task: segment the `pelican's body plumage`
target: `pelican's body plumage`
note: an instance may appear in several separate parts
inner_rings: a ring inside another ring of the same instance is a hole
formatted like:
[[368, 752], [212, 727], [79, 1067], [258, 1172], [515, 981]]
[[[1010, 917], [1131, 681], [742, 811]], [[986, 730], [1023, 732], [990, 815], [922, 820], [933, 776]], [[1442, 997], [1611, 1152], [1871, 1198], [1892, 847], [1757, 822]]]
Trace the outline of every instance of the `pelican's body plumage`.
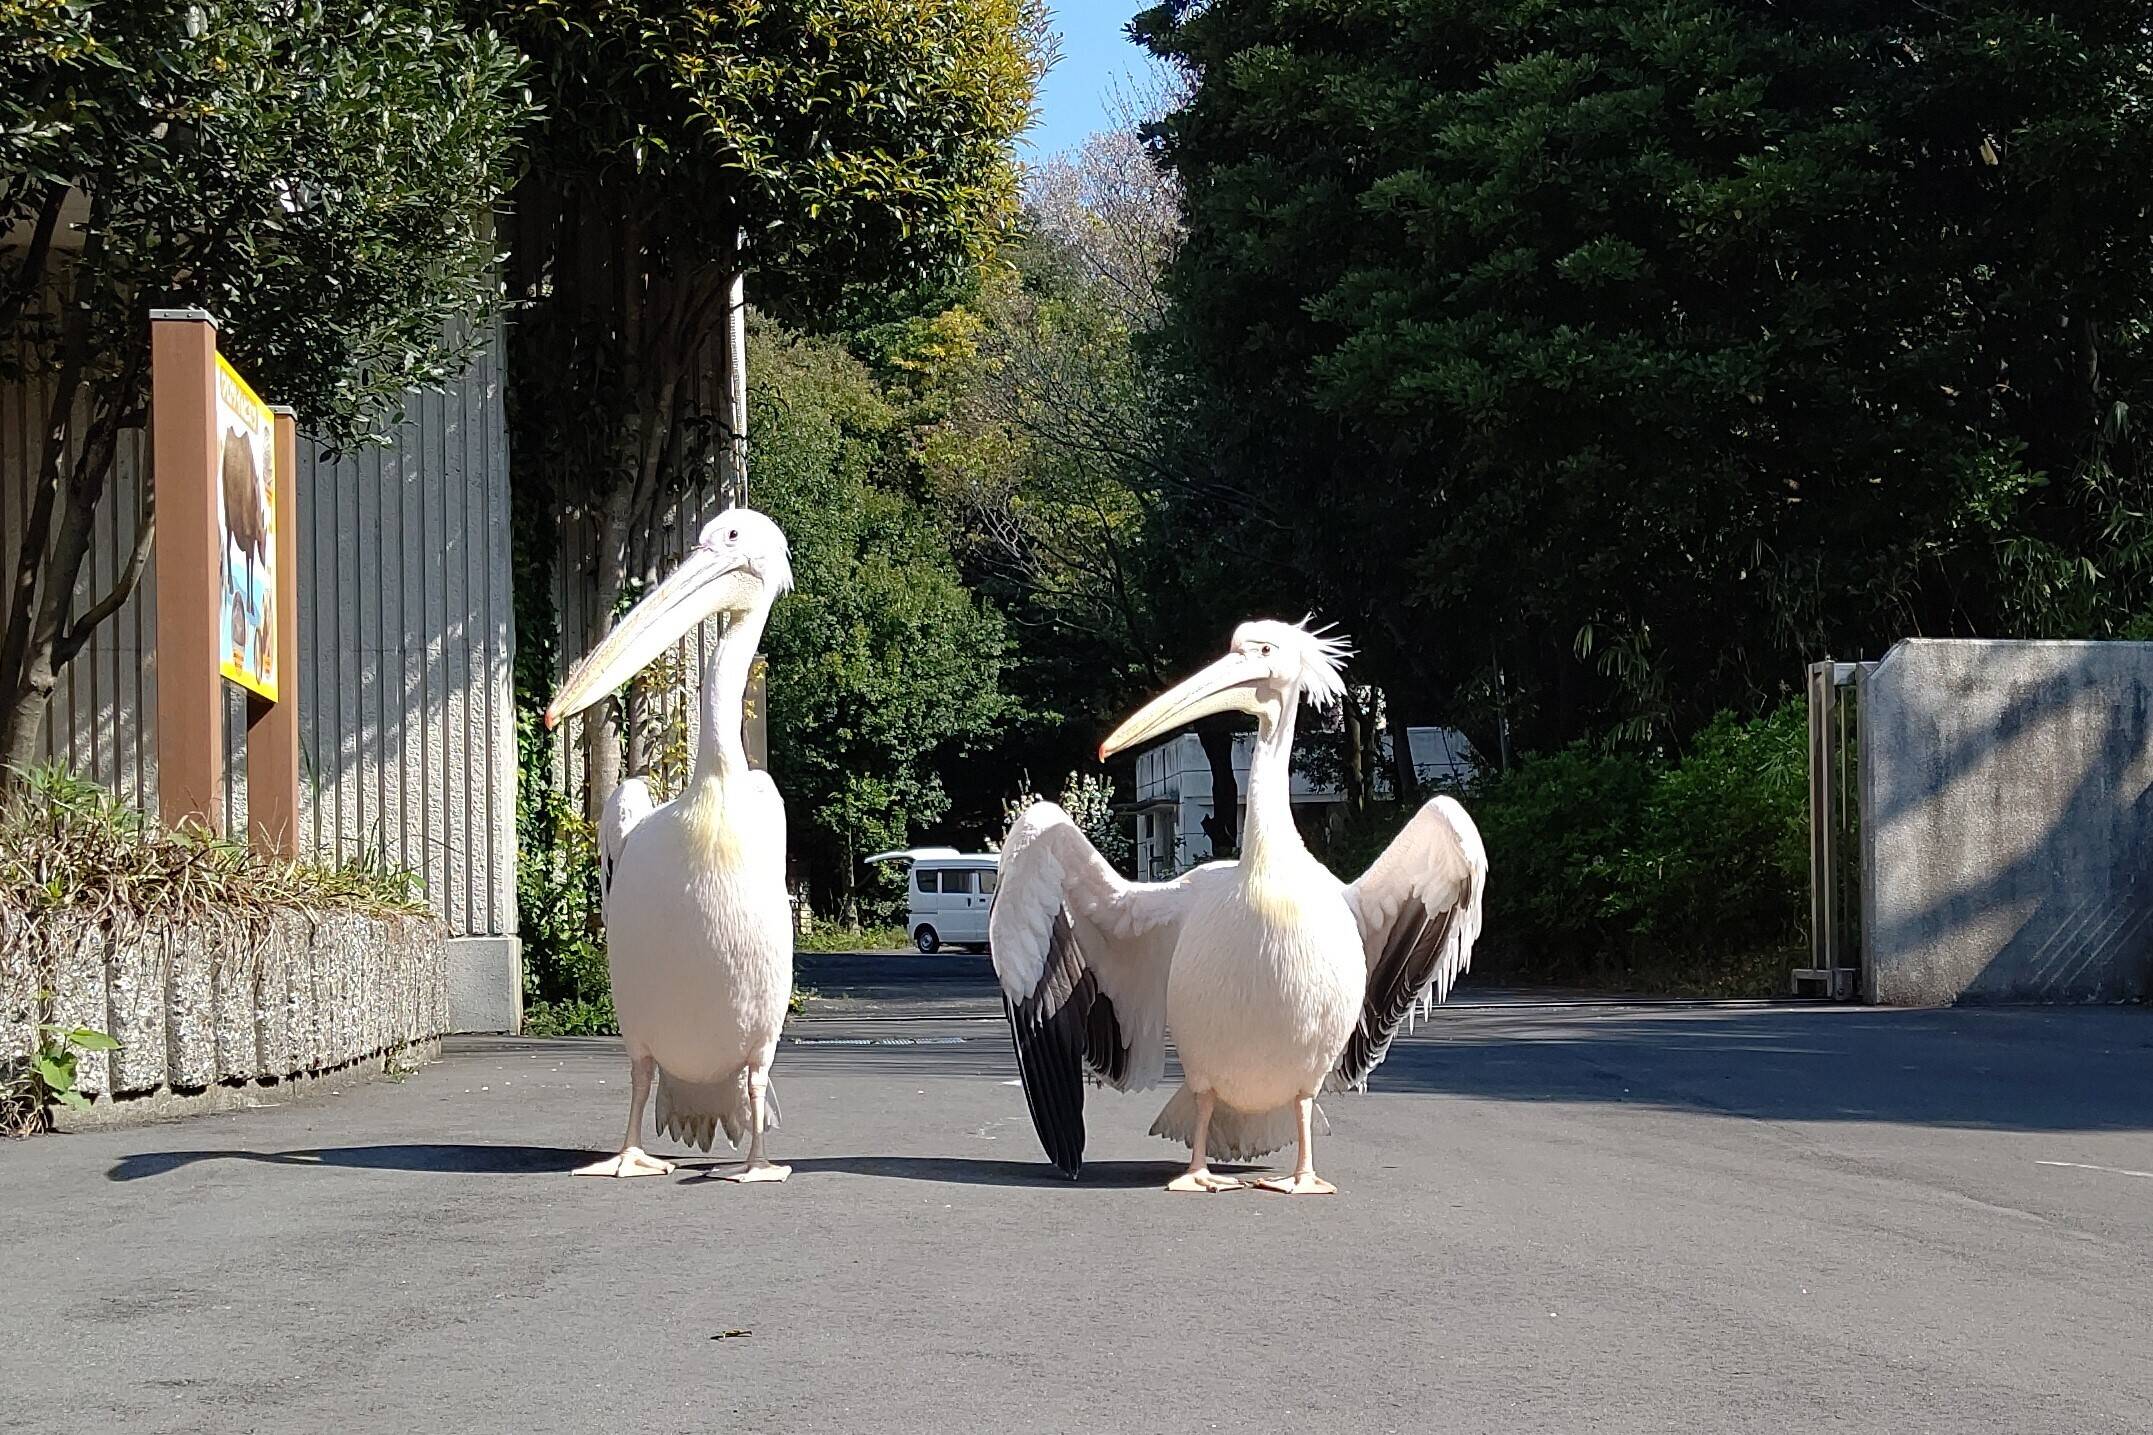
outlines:
[[608, 959], [615, 1008], [632, 1068], [627, 1136], [618, 1155], [584, 1168], [583, 1174], [619, 1176], [662, 1174], [674, 1168], [639, 1147], [644, 1108], [655, 1083], [657, 1130], [706, 1151], [720, 1132], [737, 1146], [746, 1137], [748, 1158], [733, 1180], [783, 1180], [790, 1170], [764, 1159], [764, 1132], [777, 1114], [770, 1072], [792, 990], [792, 928], [785, 882], [786, 821], [783, 804], [771, 778], [747, 763], [741, 732], [746, 684], [771, 603], [791, 585], [784, 535], [763, 515], [733, 508], [709, 523], [680, 567], [627, 614], [569, 677], [547, 712], [549, 724], [604, 697], [705, 617], [723, 617], [724, 629], [703, 666], [698, 750], [691, 775], [678, 799], [656, 806], [642, 780], [623, 781], [608, 801], [599, 835]]
[[1477, 938], [1488, 863], [1466, 811], [1448, 796], [1428, 802], [1359, 882], [1342, 884], [1302, 845], [1290, 808], [1292, 730], [1301, 699], [1335, 700], [1342, 691], [1341, 646], [1299, 626], [1253, 622], [1237, 630], [1229, 655], [1144, 707], [1101, 746], [1102, 757], [1215, 711], [1253, 712], [1260, 726], [1249, 772], [1244, 852], [1238, 861], [1209, 863], [1169, 883], [1129, 883], [1114, 872], [1059, 807], [1037, 803], [1018, 818], [1005, 844], [990, 934], [1028, 1103], [1051, 1161], [1072, 1178], [1082, 1169], [1082, 1079], [1086, 1075], [1127, 1090], [1150, 1086], [1163, 1075], [1165, 1035], [1170, 1027], [1186, 1078], [1151, 1130], [1191, 1147], [1190, 1168], [1170, 1189], [1212, 1191], [1243, 1184], [1209, 1172], [1207, 1160], [1255, 1158], [1299, 1142], [1295, 1173], [1257, 1184], [1299, 1195], [1332, 1190], [1312, 1169], [1317, 1093], [1362, 1087], [1412, 1010], [1446, 996]]
[[[1316, 862], [1272, 859], [1260, 865], [1248, 861], [1226, 868], [1231, 880], [1204, 883], [1193, 896], [1172, 955], [1167, 988], [1167, 1022], [1185, 1070], [1235, 1113], [1282, 1112], [1287, 1119], [1298, 1096], [1321, 1087], [1359, 1016], [1367, 982], [1358, 933], [1341, 884]], [[1292, 1122], [1282, 1118], [1288, 1140]]]
[[[792, 985], [792, 929], [784, 882], [784, 808], [768, 774], [751, 771], [732, 783], [702, 782], [629, 827], [605, 895], [608, 958], [616, 1014], [632, 1049], [646, 1052], [657, 1064], [656, 1130], [704, 1150], [713, 1143], [712, 1122], [737, 1145], [750, 1116], [747, 1071], [770, 1065], [785, 1018]], [[625, 783], [615, 802], [633, 801]]]

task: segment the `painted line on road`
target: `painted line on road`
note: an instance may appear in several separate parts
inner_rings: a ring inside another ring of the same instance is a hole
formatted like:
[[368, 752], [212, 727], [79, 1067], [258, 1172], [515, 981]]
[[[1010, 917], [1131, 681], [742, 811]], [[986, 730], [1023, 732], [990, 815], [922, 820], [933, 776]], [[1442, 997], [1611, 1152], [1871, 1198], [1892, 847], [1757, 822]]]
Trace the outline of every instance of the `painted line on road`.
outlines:
[[2063, 1161], [2040, 1160], [2033, 1163], [2039, 1166], [2085, 1170], [2136, 1178], [2153, 1180], [2153, 1172], [2126, 1169], [2094, 1164]]
[[786, 1038], [789, 1044], [799, 1046], [831, 1046], [854, 1047], [883, 1046], [935, 1046], [965, 1044], [966, 1038], [954, 1036], [922, 1038]]

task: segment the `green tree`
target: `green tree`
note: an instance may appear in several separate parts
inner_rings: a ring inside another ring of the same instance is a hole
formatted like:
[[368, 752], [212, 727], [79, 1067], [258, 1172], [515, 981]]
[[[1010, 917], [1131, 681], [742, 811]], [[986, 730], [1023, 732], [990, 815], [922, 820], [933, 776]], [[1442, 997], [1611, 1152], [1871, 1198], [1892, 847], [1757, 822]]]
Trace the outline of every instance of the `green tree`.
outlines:
[[506, 184], [509, 148], [526, 108], [517, 88], [520, 58], [493, 33], [459, 28], [450, 0], [0, 1], [0, 325], [0, 359], [9, 374], [42, 378], [47, 406], [0, 648], [0, 765], [18, 774], [32, 761], [56, 676], [136, 586], [154, 533], [152, 488], [134, 554], [109, 592], [77, 594], [96, 509], [107, 492], [121, 433], [146, 417], [150, 308], [198, 306], [220, 318], [220, 346], [272, 397], [295, 406], [305, 427], [338, 444], [372, 433], [409, 388], [457, 375], [497, 293], [489, 209]]
[[940, 773], [994, 737], [1017, 713], [999, 686], [1008, 646], [1001, 617], [964, 587], [943, 529], [907, 492], [913, 431], [869, 370], [835, 341], [802, 337], [759, 324], [750, 338], [750, 421], [757, 436], [757, 504], [782, 526], [790, 539], [797, 588], [775, 608], [768, 634], [771, 766], [789, 805], [793, 854], [822, 906], [853, 919], [861, 857], [880, 848], [900, 846], [945, 815], [949, 800]]
[[[1159, 282], [1180, 241], [1177, 190], [1140, 137], [1141, 111], [1127, 101], [1113, 125], [1027, 174], [1023, 234], [958, 310], [919, 324], [898, 362], [919, 374], [938, 421], [921, 446], [922, 466], [936, 504], [949, 515], [972, 580], [1009, 615], [1018, 641], [1009, 682], [1033, 717], [1027, 729], [1007, 736], [981, 774], [988, 783], [969, 813], [993, 823], [1002, 798], [1031, 773], [1090, 763], [1100, 732], [1173, 673], [1213, 654], [1234, 622], [1249, 615], [1237, 553], [1181, 520], [1195, 508], [1236, 499], [1188, 437], [1175, 378], [1157, 364], [1153, 341], [1167, 309]], [[1231, 760], [1232, 720], [1200, 728], [1213, 764], [1214, 807], [1230, 819], [1213, 834], [1217, 851], [1232, 851], [1238, 787]]]
[[2131, 415], [2144, 406], [2153, 279], [2153, 43], [2141, 6], [2109, 0], [2038, 13], [1996, 0], [1747, 6], [1696, 0], [1547, 5], [1533, 0], [1173, 2], [1138, 18], [1141, 36], [1198, 82], [1159, 134], [1187, 192], [1188, 238], [1169, 282], [1178, 355], [1206, 398], [1208, 446], [1294, 517], [1280, 556], [1362, 640], [1366, 667], [1422, 707], [1463, 704], [1481, 741], [1501, 700], [1530, 746], [1610, 727], [1681, 736], [1726, 703], [1755, 711], [1807, 655], [1881, 646], [1903, 633], [2111, 633], [2153, 604], [2153, 538], [2142, 501], [2147, 461]]
[[[685, 494], [743, 481], [746, 441], [722, 337], [752, 275], [759, 307], [803, 318], [841, 312], [861, 291], [930, 290], [968, 272], [1000, 239], [1015, 206], [1014, 138], [1026, 122], [1046, 54], [1043, 6], [1036, 0], [780, 0], [720, 6], [677, 0], [519, 0], [480, 6], [533, 55], [546, 118], [516, 197], [513, 292], [527, 304], [511, 348], [517, 491], [526, 521], [547, 524], [585, 514], [596, 528], [592, 610], [611, 619], [623, 592], [654, 577], [665, 518]], [[622, 763], [620, 727], [607, 703], [585, 720], [591, 751], [590, 811], [602, 806]]]

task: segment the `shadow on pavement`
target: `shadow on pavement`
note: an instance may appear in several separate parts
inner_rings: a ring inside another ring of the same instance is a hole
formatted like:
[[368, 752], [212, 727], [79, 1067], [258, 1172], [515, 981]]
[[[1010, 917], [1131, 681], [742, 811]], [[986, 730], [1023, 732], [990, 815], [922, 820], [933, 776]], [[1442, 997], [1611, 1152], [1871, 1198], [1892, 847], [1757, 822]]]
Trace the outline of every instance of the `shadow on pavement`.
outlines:
[[[795, 1177], [840, 1174], [947, 1184], [1013, 1187], [1067, 1188], [1072, 1186], [1111, 1189], [1163, 1187], [1183, 1169], [1180, 1161], [1105, 1161], [1085, 1164], [1082, 1176], [1073, 1183], [1045, 1162], [942, 1157], [860, 1156], [800, 1158], [790, 1160]], [[723, 1162], [698, 1173], [698, 1182], [728, 1167]], [[1235, 1174], [1243, 1168], [1220, 1165], [1213, 1169]]]
[[1866, 1121], [1997, 1130], [2057, 1131], [2153, 1129], [2153, 1014], [2141, 1008], [1958, 1008], [1937, 1009], [1616, 1010], [1549, 1013], [1438, 1012], [1413, 1039], [1401, 1040], [1370, 1081], [1371, 1093], [1428, 1093], [1497, 1101], [1641, 1105], [1730, 1117], [1786, 1121]]
[[[300, 1149], [282, 1152], [226, 1150], [153, 1152], [124, 1157], [106, 1173], [115, 1183], [149, 1179], [207, 1162], [237, 1162], [284, 1166], [403, 1171], [417, 1173], [564, 1176], [601, 1154], [587, 1149], [447, 1143], [418, 1143]], [[988, 1160], [950, 1157], [842, 1156], [792, 1158], [794, 1179], [840, 1174], [934, 1183], [1010, 1187], [1066, 1188], [1072, 1185], [1108, 1189], [1163, 1187], [1182, 1167], [1176, 1161], [1107, 1161], [1088, 1164], [1079, 1180], [1071, 1183], [1043, 1161]], [[739, 1163], [736, 1158], [698, 1158], [677, 1162], [684, 1184], [705, 1184]], [[1228, 1174], [1253, 1169], [1221, 1165], [1213, 1168]]]
[[462, 1174], [528, 1175], [564, 1173], [595, 1158], [590, 1150], [532, 1146], [443, 1143], [416, 1143], [345, 1147], [310, 1148], [281, 1152], [226, 1150], [150, 1152], [123, 1157], [106, 1173], [109, 1181], [124, 1182], [161, 1176], [203, 1162], [230, 1161], [261, 1164]]

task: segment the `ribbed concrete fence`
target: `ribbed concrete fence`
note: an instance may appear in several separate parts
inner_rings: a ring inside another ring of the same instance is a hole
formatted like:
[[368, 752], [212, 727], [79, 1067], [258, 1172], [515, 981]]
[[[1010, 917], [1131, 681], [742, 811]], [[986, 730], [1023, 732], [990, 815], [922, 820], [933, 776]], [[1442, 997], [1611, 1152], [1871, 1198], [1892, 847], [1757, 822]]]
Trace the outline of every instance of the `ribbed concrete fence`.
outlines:
[[81, 1055], [77, 1089], [118, 1111], [157, 1097], [197, 1095], [324, 1074], [427, 1047], [450, 1029], [446, 927], [435, 917], [291, 911], [215, 925], [113, 924], [88, 914], [25, 915], [0, 910], [0, 1064], [12, 1063], [33, 1048], [40, 992], [50, 992], [54, 1024], [98, 1028], [121, 1042], [119, 1051]]

